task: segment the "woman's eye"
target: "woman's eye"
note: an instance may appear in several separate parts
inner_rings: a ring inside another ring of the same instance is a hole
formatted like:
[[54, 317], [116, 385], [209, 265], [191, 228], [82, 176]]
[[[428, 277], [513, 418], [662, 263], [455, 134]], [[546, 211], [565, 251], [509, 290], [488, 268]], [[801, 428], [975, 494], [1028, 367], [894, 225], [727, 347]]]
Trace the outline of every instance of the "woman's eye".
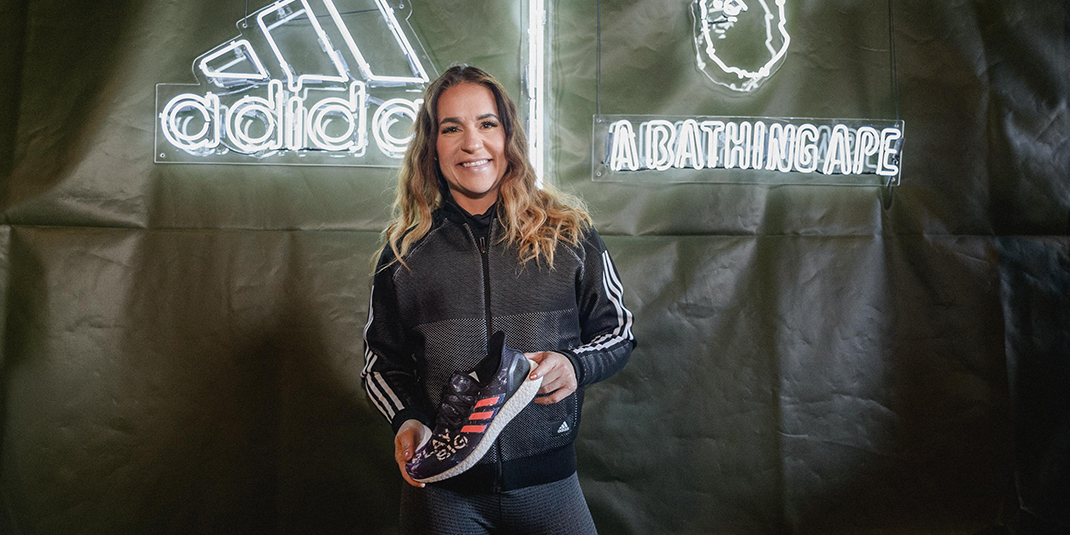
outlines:
[[450, 133], [458, 131], [458, 128], [455, 126], [444, 127], [440, 132], [440, 134], [443, 134]]
[[499, 124], [493, 121], [484, 121], [481, 126], [484, 128], [496, 128]]

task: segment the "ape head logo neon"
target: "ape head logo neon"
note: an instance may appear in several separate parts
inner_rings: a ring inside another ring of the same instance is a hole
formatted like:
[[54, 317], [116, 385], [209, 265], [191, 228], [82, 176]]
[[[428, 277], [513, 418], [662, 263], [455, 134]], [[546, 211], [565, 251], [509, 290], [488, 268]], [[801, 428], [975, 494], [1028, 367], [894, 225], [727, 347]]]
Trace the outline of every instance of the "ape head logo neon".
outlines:
[[735, 91], [746, 92], [754, 91], [777, 70], [784, 61], [790, 40], [786, 27], [785, 0], [695, 0], [692, 4], [697, 67], [712, 81]]

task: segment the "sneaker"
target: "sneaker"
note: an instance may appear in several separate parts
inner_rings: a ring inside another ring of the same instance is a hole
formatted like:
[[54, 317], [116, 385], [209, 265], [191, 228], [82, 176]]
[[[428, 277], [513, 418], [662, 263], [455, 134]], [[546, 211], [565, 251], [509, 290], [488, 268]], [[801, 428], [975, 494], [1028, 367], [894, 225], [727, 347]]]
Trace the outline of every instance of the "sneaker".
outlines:
[[518, 351], [505, 347], [505, 334], [499, 331], [491, 337], [489, 354], [468, 373], [454, 372], [443, 393], [435, 425], [430, 438], [418, 448], [413, 457], [406, 465], [406, 471], [416, 482], [429, 483], [443, 480], [460, 474], [472, 467], [482, 458], [502, 430], [535, 396], [543, 379], [530, 380], [530, 372], [538, 365]]

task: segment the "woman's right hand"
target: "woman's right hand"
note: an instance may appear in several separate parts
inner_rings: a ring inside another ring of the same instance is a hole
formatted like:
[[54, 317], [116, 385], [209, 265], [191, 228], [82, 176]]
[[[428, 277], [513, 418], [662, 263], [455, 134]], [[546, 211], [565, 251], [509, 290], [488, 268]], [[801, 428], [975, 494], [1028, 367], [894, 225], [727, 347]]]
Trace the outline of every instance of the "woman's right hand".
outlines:
[[430, 438], [431, 430], [421, 422], [414, 419], [405, 421], [400, 427], [395, 437], [395, 458], [398, 464], [403, 479], [411, 485], [422, 489], [425, 485], [414, 480], [410, 477], [405, 468], [406, 464], [413, 456], [418, 447]]

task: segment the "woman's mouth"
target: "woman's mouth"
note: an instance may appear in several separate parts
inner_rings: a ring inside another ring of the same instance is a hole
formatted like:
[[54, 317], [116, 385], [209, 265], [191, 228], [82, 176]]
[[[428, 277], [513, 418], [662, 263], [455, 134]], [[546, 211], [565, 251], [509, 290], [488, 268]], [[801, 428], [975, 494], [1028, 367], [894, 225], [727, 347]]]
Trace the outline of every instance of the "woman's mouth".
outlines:
[[479, 160], [475, 160], [464, 162], [460, 164], [462, 167], [468, 168], [480, 166], [487, 164], [491, 160], [487, 159], [481, 159]]

